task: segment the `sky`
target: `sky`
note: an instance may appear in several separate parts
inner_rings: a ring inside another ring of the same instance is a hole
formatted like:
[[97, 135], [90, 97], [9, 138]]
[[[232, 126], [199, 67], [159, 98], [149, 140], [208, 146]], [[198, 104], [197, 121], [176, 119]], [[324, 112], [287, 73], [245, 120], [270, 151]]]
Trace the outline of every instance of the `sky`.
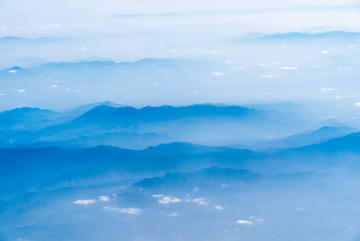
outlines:
[[58, 0], [52, 1], [48, 0], [20, 1], [1, 0], [0, 9], [1, 36], [18, 36], [35, 38], [42, 36], [66, 36], [112, 34], [123, 34], [145, 32], [195, 32], [200, 31], [205, 32], [214, 31], [221, 34], [256, 32], [279, 32], [302, 31], [313, 32], [329, 30], [360, 31], [359, 12], [360, 14], [360, 0], [335, 0], [331, 1], [317, 0], [285, 1], [287, 0], [268, 1], [264, 0], [242, 1], [227, 0], [221, 1], [208, 1], [200, 0], [196, 1], [182, 0], [142, 0], [122, 1], [108, 0], [100, 1], [90, 0], [64, 1]]
[[[333, 102], [348, 101], [345, 106], [353, 109], [356, 103], [360, 103], [358, 81], [359, 65], [359, 36], [341, 34], [326, 39], [307, 36], [309, 40], [295, 42], [290, 39], [280, 37], [275, 42], [271, 40], [248, 42], [242, 40], [248, 38], [258, 38], [267, 34], [300, 32], [315, 34], [336, 31], [360, 33], [360, 0], [299, 0], [289, 1], [283, 0], [269, 1], [263, 0], [241, 1], [225, 0], [221, 1], [205, 0], [192, 1], [188, 0], [105, 0], [101, 1], [89, 0], [70, 1], [66, 0], [0, 0], [0, 109], [28, 106], [38, 106], [51, 109], [64, 109], [91, 102], [110, 101], [133, 106], [160, 105], [164, 104], [179, 105], [201, 103], [225, 103], [232, 104], [271, 103], [289, 101], [324, 101]], [[86, 61], [109, 61], [107, 68], [100, 64], [90, 69], [58, 65], [56, 71], [49, 63], [74, 63]], [[155, 63], [149, 62], [135, 62], [142, 59], [180, 60], [180, 62]], [[133, 63], [120, 68], [111, 64], [127, 62]], [[23, 72], [9, 69], [18, 66], [27, 70]]]

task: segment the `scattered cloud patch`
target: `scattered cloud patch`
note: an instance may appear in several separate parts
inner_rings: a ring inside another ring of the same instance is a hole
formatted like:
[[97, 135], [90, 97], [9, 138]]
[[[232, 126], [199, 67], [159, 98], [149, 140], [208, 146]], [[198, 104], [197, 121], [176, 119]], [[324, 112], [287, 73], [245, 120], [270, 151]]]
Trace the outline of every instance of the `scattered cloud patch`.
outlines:
[[236, 224], [237, 222], [237, 224], [246, 225], [252, 226], [253, 224], [253, 222], [248, 220], [243, 220], [239, 219], [241, 220], [237, 220]]
[[284, 66], [279, 69], [283, 70], [298, 70], [298, 68], [294, 66]]
[[173, 212], [168, 215], [170, 217], [174, 217], [179, 216], [179, 213], [175, 212]]
[[108, 196], [99, 196], [100, 201], [101, 201], [105, 202], [110, 201], [110, 197]]
[[93, 204], [97, 201], [94, 199], [89, 199], [87, 200], [78, 200], [74, 202], [74, 204], [81, 205], [86, 205]]
[[178, 203], [182, 201], [178, 198], [170, 196], [165, 196], [161, 198], [157, 201], [161, 204], [169, 204]]
[[160, 198], [164, 196], [163, 194], [155, 194], [151, 196], [155, 198]]
[[199, 187], [194, 187], [193, 190], [193, 192], [195, 192], [199, 191]]
[[3, 93], [0, 93], [0, 96], [5, 96], [7, 94]]
[[321, 53], [324, 54], [329, 54], [329, 51], [327, 50], [322, 50]]
[[103, 208], [108, 211], [112, 211], [120, 213], [128, 214], [132, 215], [136, 215], [140, 214], [142, 210], [137, 208], [127, 208], [111, 207], [108, 206]]
[[211, 53], [209, 54], [214, 55], [218, 55], [222, 54], [222, 52], [214, 50], [209, 52]]
[[270, 78], [271, 79], [276, 78], [276, 76], [272, 74], [262, 74], [261, 77], [266, 78]]
[[215, 208], [217, 210], [223, 210], [224, 208], [220, 205], [216, 205]]
[[244, 66], [238, 65], [240, 66], [234, 66], [229, 69], [234, 70], [238, 70], [243, 69], [246, 67]]
[[8, 72], [14, 74], [18, 72], [15, 70], [9, 70]]
[[26, 89], [20, 89], [19, 88], [18, 93], [25, 93], [26, 91]]
[[337, 89], [331, 88], [321, 88], [320, 90], [325, 93], [330, 93], [335, 91]]
[[202, 198], [197, 198], [193, 199], [193, 202], [197, 203], [199, 205], [203, 205], [201, 206], [208, 205], [208, 202], [206, 202], [205, 198], [201, 197]]
[[52, 85], [51, 88], [58, 88], [58, 85]]
[[356, 107], [360, 107], [360, 102], [358, 102], [354, 104]]
[[218, 72], [213, 72], [212, 75], [215, 76], [224, 76], [225, 74], [226, 73]]

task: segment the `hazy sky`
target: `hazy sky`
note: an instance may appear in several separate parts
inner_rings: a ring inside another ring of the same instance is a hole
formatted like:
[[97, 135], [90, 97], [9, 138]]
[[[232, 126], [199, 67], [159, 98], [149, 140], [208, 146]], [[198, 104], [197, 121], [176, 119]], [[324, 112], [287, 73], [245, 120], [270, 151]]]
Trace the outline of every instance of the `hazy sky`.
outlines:
[[[305, 32], [316, 33], [332, 31], [360, 32], [360, 0], [272, 0], [224, 0], [220, 1], [208, 0], [191, 1], [187, 0], [75, 0], [0, 0], [0, 94], [0, 107], [7, 108], [26, 106], [39, 106], [49, 108], [63, 108], [91, 102], [110, 100], [119, 103], [138, 106], [170, 104], [213, 103], [229, 103], [240, 104], [258, 102], [279, 102], [292, 100], [301, 101], [307, 100], [348, 101], [345, 105], [359, 110], [360, 104], [358, 77], [360, 69], [358, 37], [349, 35], [326, 39], [311, 39], [307, 42], [295, 42], [282, 40], [250, 44], [241, 41], [243, 35], [251, 33], [276, 33]], [[181, 63], [160, 65], [136, 63], [128, 68], [109, 65], [106, 69], [101, 65], [87, 69], [60, 67], [56, 71], [49, 69], [46, 63], [73, 62], [104, 60], [119, 62], [135, 61], [146, 58], [187, 60]], [[14, 66], [25, 68], [36, 68], [27, 73], [9, 69]], [[1, 38], [7, 36], [24, 37], [33, 39]]]
[[152, 32], [156, 31], [165, 32], [188, 31], [218, 31], [222, 33], [272, 32], [307, 31], [314, 32], [328, 30], [360, 31], [360, 0], [299, 0], [291, 1], [285, 0], [269, 1], [265, 0], [239, 1], [230, 0], [214, 1], [196, 0], [198, 1], [182, 0], [123, 0], [119, 1], [109, 0], [98, 1], [94, 0], [34, 0], [30, 1], [22, 0], [2, 0], [0, 4], [0, 27], [1, 36], [26, 36], [30, 37], [49, 36], [69, 36], [85, 34], [106, 34], [144, 32]]

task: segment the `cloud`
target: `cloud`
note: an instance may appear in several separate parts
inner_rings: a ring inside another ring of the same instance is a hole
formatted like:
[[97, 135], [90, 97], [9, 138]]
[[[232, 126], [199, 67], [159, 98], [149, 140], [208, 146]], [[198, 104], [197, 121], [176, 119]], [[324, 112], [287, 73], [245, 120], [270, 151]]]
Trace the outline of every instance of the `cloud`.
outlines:
[[178, 198], [170, 196], [165, 196], [158, 200], [159, 203], [164, 204], [169, 204], [181, 202], [182, 201]]
[[199, 191], [199, 187], [194, 187], [193, 190], [193, 192], [195, 192]]
[[279, 69], [283, 70], [298, 70], [298, 68], [293, 66], [284, 66]]
[[99, 199], [102, 201], [106, 202], [110, 200], [110, 197], [108, 196], [99, 196]]
[[0, 93], [0, 96], [5, 96], [7, 94], [3, 93]]
[[208, 204], [205, 199], [206, 198], [200, 197], [202, 198], [197, 198], [193, 199], [193, 202], [197, 203], [199, 205], [208, 205]]
[[215, 76], [224, 76], [225, 74], [226, 73], [218, 72], [213, 72], [212, 75]]
[[93, 199], [88, 199], [90, 200], [78, 200], [73, 203], [75, 204], [82, 205], [86, 205], [93, 204], [97, 201]]
[[103, 208], [107, 210], [108, 211], [114, 211], [120, 213], [135, 215], [141, 214], [140, 213], [142, 210], [138, 208], [127, 208], [111, 207], [108, 206]]
[[58, 88], [58, 85], [55, 85], [55, 84], [50, 87], [52, 88]]
[[354, 104], [356, 107], [360, 107], [360, 102], [358, 102]]
[[325, 93], [330, 93], [335, 91], [337, 89], [331, 88], [321, 88], [320, 90]]
[[216, 205], [215, 208], [217, 210], [223, 210], [224, 208], [220, 205]]
[[276, 78], [276, 76], [271, 74], [262, 74], [261, 77], [266, 78], [270, 78], [271, 79]]
[[18, 93], [25, 93], [26, 91], [26, 89], [20, 89], [19, 88]]
[[209, 52], [211, 53], [209, 54], [213, 55], [217, 55], [222, 54], [222, 52], [214, 50]]
[[156, 194], [152, 195], [152, 197], [159, 198], [165, 196], [162, 194]]
[[13, 73], [13, 74], [18, 72], [15, 70], [10, 70], [7, 72], [12, 73]]
[[321, 53], [324, 54], [329, 54], [329, 51], [327, 50], [322, 50]]
[[175, 212], [171, 213], [167, 216], [171, 217], [174, 217], [179, 216], [179, 213]]
[[237, 222], [237, 224], [248, 225], [250, 226], [253, 225], [253, 222], [248, 220], [237, 220], [236, 224]]
[[249, 219], [253, 220], [255, 222], [263, 222], [264, 220], [260, 218], [258, 218], [254, 216], [250, 216]]

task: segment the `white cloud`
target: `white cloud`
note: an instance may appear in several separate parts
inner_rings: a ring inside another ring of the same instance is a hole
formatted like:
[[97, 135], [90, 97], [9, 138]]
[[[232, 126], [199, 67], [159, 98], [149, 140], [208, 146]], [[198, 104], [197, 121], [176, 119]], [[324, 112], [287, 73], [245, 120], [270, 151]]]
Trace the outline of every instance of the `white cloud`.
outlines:
[[329, 54], [329, 51], [327, 50], [322, 50], [321, 53], [324, 54]]
[[0, 93], [0, 96], [5, 96], [7, 94], [3, 93]]
[[215, 76], [224, 76], [225, 74], [226, 73], [218, 72], [213, 72], [212, 75]]
[[352, 44], [347, 46], [350, 48], [355, 48], [357, 46], [354, 44]]
[[230, 64], [232, 64], [236, 62], [232, 60], [231, 60], [226, 60], [225, 63]]
[[250, 216], [249, 219], [251, 219], [256, 222], [263, 222], [264, 220], [260, 218], [258, 218], [254, 216]]
[[75, 204], [82, 205], [86, 205], [93, 204], [97, 201], [93, 199], [88, 199], [90, 200], [78, 200], [73, 203]]
[[262, 74], [261, 77], [266, 78], [270, 78], [271, 79], [276, 78], [276, 76], [271, 74]]
[[99, 196], [99, 199], [102, 201], [106, 202], [110, 200], [110, 197], [108, 196]]
[[237, 222], [235, 223], [245, 225], [251, 225], [249, 226], [253, 225], [253, 222], [248, 220], [237, 220]]
[[20, 89], [19, 88], [18, 93], [25, 93], [26, 91], [26, 89]]
[[238, 70], [243, 69], [246, 67], [244, 66], [238, 65], [240, 66], [234, 66], [229, 69], [234, 70]]
[[360, 102], [358, 102], [354, 104], [356, 107], [360, 107]]
[[156, 194], [152, 195], [152, 197], [159, 198], [165, 196], [162, 194]]
[[195, 192], [199, 191], [199, 187], [194, 187], [193, 190], [193, 192]]
[[200, 197], [202, 198], [197, 198], [193, 199], [193, 202], [197, 203], [199, 205], [208, 205], [208, 204], [205, 199], [206, 198]]
[[174, 217], [179, 216], [179, 213], [175, 212], [171, 213], [167, 216], [171, 217]]
[[220, 205], [216, 205], [215, 208], [217, 210], [223, 210], [224, 208]]
[[210, 51], [210, 54], [214, 55], [218, 55], [222, 53], [220, 51], [212, 50], [214, 51]]
[[135, 215], [140, 214], [140, 212], [143, 210], [136, 208], [127, 208], [111, 207], [108, 206], [103, 208], [107, 210], [108, 211], [114, 211], [120, 213]]
[[298, 70], [298, 68], [294, 66], [284, 66], [279, 69], [283, 70]]
[[158, 200], [159, 203], [164, 204], [169, 204], [181, 202], [182, 201], [178, 198], [170, 196], [165, 196]]
[[321, 88], [320, 90], [325, 93], [330, 93], [335, 91], [337, 89], [331, 88]]
[[52, 85], [51, 88], [58, 88], [58, 85]]
[[13, 73], [13, 74], [18, 72], [15, 70], [10, 70], [7, 72], [12, 73]]

